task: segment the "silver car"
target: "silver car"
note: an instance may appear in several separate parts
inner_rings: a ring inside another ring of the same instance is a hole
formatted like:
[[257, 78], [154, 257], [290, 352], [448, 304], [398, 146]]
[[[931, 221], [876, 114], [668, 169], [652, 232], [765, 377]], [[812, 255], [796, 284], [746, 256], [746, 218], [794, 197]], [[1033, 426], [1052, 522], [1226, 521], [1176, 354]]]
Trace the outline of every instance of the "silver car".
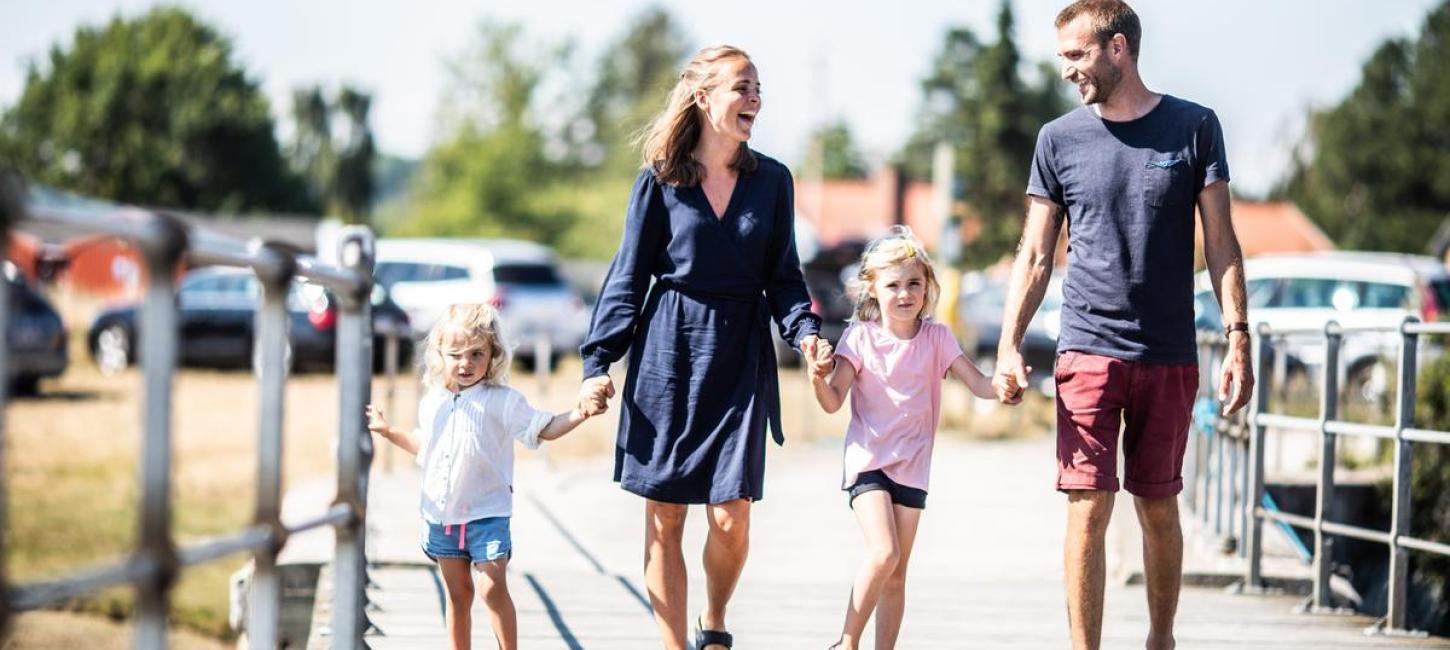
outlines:
[[487, 302], [499, 309], [506, 342], [512, 346], [515, 357], [533, 364], [539, 350], [546, 350], [552, 363], [564, 355], [575, 353], [587, 330], [589, 316], [579, 295], [561, 278], [552, 249], [532, 242], [496, 239], [387, 238], [377, 240], [375, 278], [406, 313], [418, 336], [426, 336], [448, 305], [465, 302]]

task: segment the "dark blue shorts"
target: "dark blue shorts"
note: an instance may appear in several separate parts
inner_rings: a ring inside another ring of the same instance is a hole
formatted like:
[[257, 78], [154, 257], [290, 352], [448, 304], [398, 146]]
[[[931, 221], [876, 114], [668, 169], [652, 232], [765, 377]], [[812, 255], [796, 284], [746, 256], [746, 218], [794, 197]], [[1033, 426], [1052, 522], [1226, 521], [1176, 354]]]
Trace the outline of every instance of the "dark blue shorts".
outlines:
[[846, 489], [851, 503], [858, 495], [875, 490], [880, 490], [888, 492], [893, 504], [916, 509], [925, 509], [927, 491], [919, 489], [901, 485], [890, 478], [880, 470], [871, 470], [858, 475], [855, 482]]
[[441, 558], [469, 559], [474, 563], [494, 561], [511, 555], [510, 517], [490, 517], [471, 521], [464, 525], [440, 525], [427, 523], [420, 542], [424, 553], [432, 560], [436, 561]]

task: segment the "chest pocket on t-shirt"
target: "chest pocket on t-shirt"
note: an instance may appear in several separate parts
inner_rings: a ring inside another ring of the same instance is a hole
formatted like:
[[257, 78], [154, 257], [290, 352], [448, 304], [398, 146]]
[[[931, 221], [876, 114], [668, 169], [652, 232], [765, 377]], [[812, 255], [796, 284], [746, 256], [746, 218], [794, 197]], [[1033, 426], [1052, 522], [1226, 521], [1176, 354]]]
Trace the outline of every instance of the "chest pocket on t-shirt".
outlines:
[[1150, 206], [1162, 206], [1181, 205], [1191, 200], [1190, 181], [1191, 175], [1188, 161], [1181, 158], [1166, 156], [1159, 156], [1149, 160], [1143, 168], [1142, 188], [1144, 202]]

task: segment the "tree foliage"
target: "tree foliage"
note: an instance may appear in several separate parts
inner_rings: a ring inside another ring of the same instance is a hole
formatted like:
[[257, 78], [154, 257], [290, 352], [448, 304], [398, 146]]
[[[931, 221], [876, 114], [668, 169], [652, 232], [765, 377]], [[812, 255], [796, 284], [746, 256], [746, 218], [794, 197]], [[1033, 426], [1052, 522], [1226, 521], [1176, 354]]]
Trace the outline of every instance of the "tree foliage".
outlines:
[[832, 179], [858, 179], [867, 177], [869, 173], [868, 165], [864, 157], [858, 149], [849, 126], [844, 120], [839, 119], [820, 128], [812, 134], [809, 145], [808, 158], [804, 167], [809, 173], [818, 170], [823, 178]]
[[536, 116], [536, 98], [541, 83], [559, 55], [557, 50], [542, 54], [529, 48], [518, 25], [486, 23], [480, 27], [478, 42], [450, 65], [451, 80], [442, 112], [443, 137], [426, 155], [414, 186], [414, 216], [398, 226], [401, 233], [447, 236], [519, 237], [554, 245], [573, 222], [573, 216], [538, 199], [561, 180], [562, 165], [544, 155], [546, 136]]
[[[397, 222], [394, 233], [466, 236], [502, 236], [526, 238], [556, 246], [566, 255], [608, 257], [617, 243], [624, 216], [624, 199], [640, 164], [631, 138], [659, 108], [687, 50], [686, 39], [670, 14], [653, 8], [639, 15], [601, 54], [591, 74], [584, 79], [569, 74], [567, 48], [531, 43], [517, 25], [484, 24], [472, 49], [450, 65], [451, 81], [442, 116], [442, 136], [428, 153], [410, 189], [409, 215]], [[562, 105], [546, 92], [555, 86], [586, 97], [578, 106]]]
[[1382, 44], [1364, 64], [1358, 85], [1336, 106], [1311, 114], [1307, 132], [1290, 175], [1276, 193], [1294, 201], [1340, 245], [1347, 248], [1426, 253], [1426, 243], [1441, 221], [1450, 215], [1450, 2], [1443, 2], [1427, 16], [1417, 40], [1393, 39]]
[[231, 41], [180, 8], [158, 8], [132, 20], [116, 17], [102, 27], [78, 27], [69, 43], [54, 45], [43, 64], [31, 64], [22, 96], [0, 121], [0, 154], [11, 160], [28, 179], [75, 192], [133, 204], [171, 206], [212, 211], [280, 210], [305, 212], [313, 208], [299, 179], [287, 169], [278, 147], [268, 101], [258, 85], [233, 58]]
[[1038, 128], [1067, 110], [1068, 104], [1057, 84], [1055, 73], [1045, 64], [1040, 67], [1035, 85], [1022, 78], [1023, 61], [1012, 35], [1014, 20], [1009, 2], [1003, 1], [997, 20], [998, 40], [990, 45], [981, 41], [969, 28], [950, 28], [923, 84], [923, 114], [920, 127], [912, 136], [902, 155], [909, 176], [920, 179], [930, 178], [933, 147], [945, 140], [956, 148], [956, 174], [966, 212], [955, 216], [977, 220], [981, 226], [979, 235], [967, 248], [966, 263], [977, 266], [992, 264], [1013, 250], [1021, 236], [1023, 197]]
[[[306, 179], [311, 199], [348, 223], [364, 223], [368, 221], [374, 197], [374, 159], [377, 153], [368, 120], [371, 104], [370, 94], [349, 86], [343, 86], [331, 100], [321, 87], [316, 85], [294, 90], [292, 110], [295, 134], [288, 153], [293, 167]], [[334, 129], [340, 125], [340, 138], [335, 142]]]

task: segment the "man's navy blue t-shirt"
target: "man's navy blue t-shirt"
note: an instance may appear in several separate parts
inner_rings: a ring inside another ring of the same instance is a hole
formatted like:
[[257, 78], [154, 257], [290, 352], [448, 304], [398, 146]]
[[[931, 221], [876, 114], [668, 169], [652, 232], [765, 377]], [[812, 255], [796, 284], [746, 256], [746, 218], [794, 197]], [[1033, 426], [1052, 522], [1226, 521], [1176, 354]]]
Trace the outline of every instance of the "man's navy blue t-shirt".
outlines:
[[1229, 179], [1222, 130], [1213, 110], [1164, 94], [1157, 106], [1141, 118], [1127, 122], [1106, 121], [1085, 105], [1045, 125], [1039, 132], [1027, 194], [1047, 198], [1066, 209], [1069, 248], [1058, 348], [1130, 360], [1158, 363], [1192, 363], [1196, 361], [1193, 318], [1194, 224], [1196, 197], [1206, 185]]

